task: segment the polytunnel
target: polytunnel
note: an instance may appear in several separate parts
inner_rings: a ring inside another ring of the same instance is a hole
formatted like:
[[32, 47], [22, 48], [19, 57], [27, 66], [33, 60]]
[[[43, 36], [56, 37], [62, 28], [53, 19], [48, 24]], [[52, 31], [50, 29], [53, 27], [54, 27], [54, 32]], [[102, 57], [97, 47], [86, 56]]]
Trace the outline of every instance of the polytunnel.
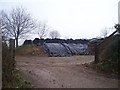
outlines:
[[66, 43], [44, 43], [43, 46], [45, 52], [50, 56], [70, 56], [75, 55], [88, 54], [87, 45], [88, 44], [82, 44], [78, 43], [80, 44], [68, 43], [70, 44]]

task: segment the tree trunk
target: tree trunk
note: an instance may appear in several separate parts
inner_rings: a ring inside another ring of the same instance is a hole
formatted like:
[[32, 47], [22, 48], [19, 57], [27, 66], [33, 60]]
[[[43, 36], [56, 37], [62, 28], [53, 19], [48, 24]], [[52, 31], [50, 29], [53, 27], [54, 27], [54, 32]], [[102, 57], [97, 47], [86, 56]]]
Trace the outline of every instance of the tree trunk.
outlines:
[[14, 39], [16, 40], [16, 47], [18, 47], [18, 38]]

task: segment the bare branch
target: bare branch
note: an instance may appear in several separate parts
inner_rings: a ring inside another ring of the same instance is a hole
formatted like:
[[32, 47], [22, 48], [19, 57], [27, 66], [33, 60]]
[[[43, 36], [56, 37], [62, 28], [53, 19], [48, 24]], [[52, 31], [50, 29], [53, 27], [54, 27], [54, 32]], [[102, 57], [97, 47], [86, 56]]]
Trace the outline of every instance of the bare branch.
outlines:
[[101, 31], [101, 34], [104, 38], [107, 37], [108, 33], [108, 31], [106, 27], [105, 29]]
[[[19, 37], [20, 39], [21, 35], [24, 36], [25, 34], [30, 32], [36, 28], [35, 25], [35, 24], [31, 17], [29, 13], [25, 12], [26, 11], [22, 8], [15, 8], [17, 9], [13, 9], [10, 14], [6, 14], [6, 13], [2, 11], [1, 13], [1, 17], [2, 27], [1, 27], [3, 32], [9, 36], [7, 37], [14, 37], [18, 43], [18, 39]], [[17, 46], [19, 44], [17, 43], [16, 43]]]
[[44, 38], [46, 36], [47, 32], [49, 29], [46, 23], [40, 24], [42, 23], [39, 23], [38, 28], [38, 34], [39, 38]]

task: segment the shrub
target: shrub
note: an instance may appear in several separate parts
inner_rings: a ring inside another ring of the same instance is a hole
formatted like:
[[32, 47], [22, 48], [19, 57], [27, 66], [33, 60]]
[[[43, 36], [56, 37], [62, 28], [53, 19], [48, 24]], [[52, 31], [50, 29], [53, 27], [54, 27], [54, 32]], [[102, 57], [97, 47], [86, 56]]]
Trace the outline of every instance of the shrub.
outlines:
[[110, 39], [108, 44], [108, 41], [105, 48], [106, 49], [100, 50], [99, 60], [101, 61], [98, 63], [98, 65], [100, 68], [101, 69], [105, 71], [111, 72], [115, 72], [120, 73], [120, 67], [119, 69], [120, 63], [120, 54], [119, 56], [120, 52], [120, 46], [119, 48], [120, 44], [120, 36], [113, 36], [111, 39], [110, 37], [111, 41]]
[[[2, 43], [2, 86], [5, 87], [9, 87], [9, 86], [8, 82], [9, 83], [13, 81], [13, 77], [14, 67], [15, 69], [14, 64], [15, 63], [14, 60], [11, 60], [10, 56], [11, 58], [9, 51], [9, 49], [6, 43]], [[13, 83], [11, 83], [11, 84], [12, 84]]]
[[10, 50], [6, 43], [2, 43], [2, 88], [20, 88], [31, 87], [31, 86], [24, 82], [24, 80], [20, 74], [19, 76], [19, 73], [15, 70], [15, 66], [14, 63], [15, 65], [15, 60], [12, 60], [14, 59], [9, 57], [12, 57], [10, 53]]

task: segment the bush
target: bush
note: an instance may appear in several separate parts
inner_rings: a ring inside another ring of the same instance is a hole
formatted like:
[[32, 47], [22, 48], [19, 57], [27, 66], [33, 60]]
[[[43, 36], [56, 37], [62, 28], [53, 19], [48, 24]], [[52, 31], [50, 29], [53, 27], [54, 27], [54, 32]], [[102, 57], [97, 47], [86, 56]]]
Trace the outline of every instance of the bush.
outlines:
[[18, 73], [15, 69], [15, 60], [14, 60], [11, 58], [9, 57], [12, 57], [10, 53], [10, 50], [6, 43], [2, 43], [2, 88], [21, 88], [30, 87], [30, 85], [26, 84], [23, 79]]
[[11, 60], [10, 56], [11, 58], [9, 51], [9, 49], [6, 43], [2, 43], [2, 86], [5, 87], [9, 87], [9, 83], [13, 84], [11, 82], [13, 81], [13, 77], [14, 67], [15, 69], [14, 62], [15, 64], [14, 60]]
[[120, 36], [114, 36], [113, 38], [112, 36], [112, 40], [114, 38], [113, 42], [111, 39], [110, 43], [107, 43], [109, 44], [105, 46], [107, 46], [106, 49], [105, 49], [101, 51], [100, 52], [100, 56], [99, 54], [100, 63], [99, 61], [98, 65], [100, 68], [102, 70], [110, 72], [115, 72], [120, 73], [120, 67], [119, 69], [120, 63], [120, 54], [119, 56], [120, 52], [120, 46], [119, 48], [120, 44]]

